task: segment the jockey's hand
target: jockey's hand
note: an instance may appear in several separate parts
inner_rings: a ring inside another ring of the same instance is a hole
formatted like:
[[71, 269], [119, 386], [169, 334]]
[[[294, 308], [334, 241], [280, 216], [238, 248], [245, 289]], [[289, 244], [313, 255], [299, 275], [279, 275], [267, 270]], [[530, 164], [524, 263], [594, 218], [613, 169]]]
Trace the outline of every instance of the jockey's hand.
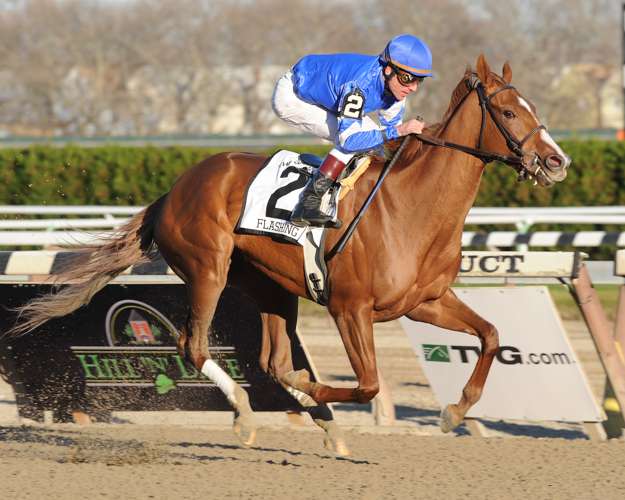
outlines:
[[410, 134], [418, 134], [422, 133], [425, 126], [425, 123], [416, 119], [413, 119], [400, 125], [396, 126], [397, 131], [400, 137]]

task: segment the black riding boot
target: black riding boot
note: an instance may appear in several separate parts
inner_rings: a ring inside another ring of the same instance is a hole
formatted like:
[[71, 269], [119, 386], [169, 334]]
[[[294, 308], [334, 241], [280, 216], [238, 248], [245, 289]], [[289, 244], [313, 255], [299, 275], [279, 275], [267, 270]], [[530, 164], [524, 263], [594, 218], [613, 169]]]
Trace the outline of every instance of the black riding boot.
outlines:
[[336, 228], [340, 228], [343, 223], [339, 220], [333, 223], [333, 218], [321, 212], [320, 207], [321, 201], [323, 196], [335, 181], [330, 177], [319, 170], [316, 170], [313, 177], [308, 183], [298, 203], [294, 209], [290, 218], [290, 222], [294, 225], [299, 227], [310, 226], [327, 226]]

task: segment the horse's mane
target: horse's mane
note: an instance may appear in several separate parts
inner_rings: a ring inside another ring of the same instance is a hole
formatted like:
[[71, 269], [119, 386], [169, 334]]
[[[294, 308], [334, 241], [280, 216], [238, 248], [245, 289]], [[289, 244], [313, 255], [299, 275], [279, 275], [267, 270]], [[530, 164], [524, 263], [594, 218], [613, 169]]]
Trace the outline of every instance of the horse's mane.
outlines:
[[[474, 88], [476, 84], [479, 80], [475, 71], [467, 64], [463, 77], [456, 87], [452, 92], [450, 104], [440, 123], [425, 127], [424, 132], [429, 135], [436, 135], [445, 125], [452, 116], [457, 107]], [[413, 163], [421, 150], [423, 142], [419, 140], [411, 140], [406, 145], [401, 155], [401, 163], [405, 165]], [[385, 148], [392, 154], [398, 149], [404, 137], [400, 137], [385, 144]], [[505, 83], [498, 75], [491, 74], [498, 81]]]

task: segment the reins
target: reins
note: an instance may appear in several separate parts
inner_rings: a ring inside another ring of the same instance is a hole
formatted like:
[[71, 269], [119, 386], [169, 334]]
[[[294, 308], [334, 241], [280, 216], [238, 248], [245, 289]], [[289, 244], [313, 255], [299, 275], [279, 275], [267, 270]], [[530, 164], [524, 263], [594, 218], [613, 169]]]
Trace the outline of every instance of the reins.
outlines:
[[[434, 136], [427, 134], [420, 134], [415, 136], [423, 141], [434, 145], [456, 150], [470, 154], [481, 159], [487, 163], [494, 161], [500, 161], [514, 167], [519, 174], [519, 181], [526, 179], [527, 174], [526, 170], [527, 168], [523, 161], [524, 155], [531, 151], [523, 152], [521, 148], [529, 139], [539, 131], [547, 128], [543, 125], [540, 125], [535, 128], [520, 141], [513, 136], [504, 126], [497, 117], [491, 103], [491, 99], [500, 92], [507, 89], [515, 89], [515, 87], [508, 85], [498, 89], [487, 97], [482, 83], [478, 82], [474, 89], [478, 92], [479, 102], [482, 112], [482, 116], [478, 148], [474, 148], [446, 141]], [[508, 148], [515, 155], [505, 155], [482, 149], [483, 138], [485, 130], [485, 123], [487, 111], [490, 116], [505, 140]], [[538, 155], [536, 155], [535, 164], [538, 159]]]
[[[446, 141], [434, 136], [426, 134], [410, 134], [405, 136], [392, 158], [385, 166], [382, 171], [379, 179], [363, 206], [346, 231], [341, 237], [335, 246], [327, 255], [328, 260], [332, 259], [336, 254], [341, 254], [382, 182], [401, 154], [410, 137], [414, 136], [425, 142], [438, 146], [456, 150], [475, 156], [488, 163], [497, 160], [514, 167], [519, 175], [518, 180], [522, 181], [527, 179], [527, 168], [522, 159], [529, 151], [523, 152], [521, 148], [529, 139], [539, 131], [547, 128], [543, 125], [537, 126], [520, 141], [515, 138], [503, 125], [497, 117], [490, 101], [496, 95], [500, 92], [507, 89], [515, 89], [515, 87], [508, 85], [498, 89], [487, 97], [483, 85], [478, 79], [472, 90], [477, 90], [482, 114], [481, 124], [478, 148], [474, 148]], [[515, 155], [505, 155], [482, 149], [482, 145], [485, 128], [485, 122], [487, 111], [504, 138], [509, 149]], [[538, 156], [535, 152], [534, 165], [538, 162]]]

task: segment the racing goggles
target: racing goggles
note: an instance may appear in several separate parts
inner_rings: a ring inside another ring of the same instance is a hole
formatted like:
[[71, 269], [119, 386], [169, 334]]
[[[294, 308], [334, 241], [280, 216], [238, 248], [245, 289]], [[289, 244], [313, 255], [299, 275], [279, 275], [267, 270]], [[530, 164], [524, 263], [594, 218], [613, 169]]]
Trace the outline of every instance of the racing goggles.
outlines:
[[412, 86], [415, 84], [419, 84], [423, 83], [426, 77], [422, 76], [418, 76], [408, 73], [402, 72], [397, 70], [396, 72], [399, 83], [403, 86], [408, 87]]

